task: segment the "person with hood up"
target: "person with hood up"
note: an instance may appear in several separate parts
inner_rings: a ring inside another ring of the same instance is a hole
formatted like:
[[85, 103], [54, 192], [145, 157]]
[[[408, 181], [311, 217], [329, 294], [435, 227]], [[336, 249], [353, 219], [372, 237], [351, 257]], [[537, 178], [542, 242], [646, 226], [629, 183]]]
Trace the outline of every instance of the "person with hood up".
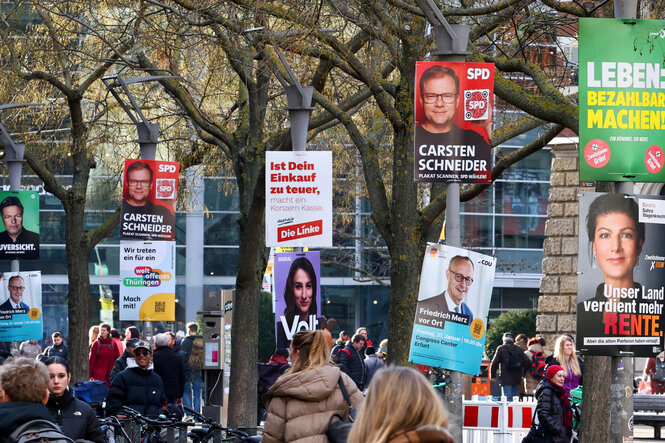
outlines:
[[546, 372], [546, 378], [540, 382], [536, 390], [537, 406], [537, 414], [539, 425], [551, 439], [551, 443], [566, 443], [570, 442], [572, 435], [573, 416], [568, 396], [563, 387], [566, 377], [564, 368], [558, 365], [550, 365]]
[[292, 368], [282, 375], [262, 398], [268, 412], [263, 435], [263, 442], [327, 441], [326, 433], [331, 415], [337, 413], [344, 417], [349, 414], [349, 407], [339, 385], [341, 381], [349, 395], [354, 410], [360, 406], [363, 396], [352, 380], [337, 367], [329, 364], [329, 349], [322, 331], [299, 331], [292, 337], [290, 354], [293, 364]]

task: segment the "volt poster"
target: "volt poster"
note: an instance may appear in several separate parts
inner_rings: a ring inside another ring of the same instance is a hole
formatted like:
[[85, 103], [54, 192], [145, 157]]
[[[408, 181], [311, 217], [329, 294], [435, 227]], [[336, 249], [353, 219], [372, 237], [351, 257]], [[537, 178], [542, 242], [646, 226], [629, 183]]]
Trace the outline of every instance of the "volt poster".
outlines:
[[578, 262], [579, 270], [577, 304], [577, 348], [582, 354], [613, 356], [620, 356], [622, 352], [632, 352], [637, 357], [653, 357], [664, 350], [664, 337], [663, 308], [665, 300], [665, 251], [662, 246], [665, 235], [665, 197], [652, 195], [590, 193], [581, 193], [579, 200], [579, 243]]
[[428, 244], [423, 262], [417, 305], [411, 340], [409, 362], [458, 371], [476, 376], [481, 364], [486, 335], [486, 323], [493, 286], [496, 264], [494, 257], [454, 247], [435, 244]]
[[275, 253], [274, 277], [276, 297], [275, 326], [277, 347], [288, 348], [293, 335], [302, 330], [312, 330], [319, 329], [319, 319], [321, 315], [320, 257], [320, 252], [316, 251], [301, 252]]
[[120, 241], [121, 256], [120, 263], [120, 276], [122, 280], [120, 288], [120, 306], [119, 313], [121, 321], [175, 321], [175, 242], [166, 242]]
[[121, 237], [127, 239], [158, 240], [174, 240], [175, 224], [175, 216], [179, 170], [179, 163], [173, 162], [153, 161], [140, 159], [125, 159], [123, 190], [123, 198], [121, 210]]
[[27, 272], [13, 272], [3, 273], [0, 282], [0, 340], [5, 341], [41, 340], [43, 336], [41, 271], [29, 271]]
[[494, 79], [494, 65], [489, 63], [472, 63], [426, 62], [416, 62], [416, 79], [414, 103], [415, 108], [414, 159], [414, 180], [420, 182], [491, 183], [491, 150], [490, 145]]
[[2, 219], [2, 226], [0, 226], [0, 260], [29, 259], [39, 259], [40, 232], [39, 217], [39, 195], [37, 191], [0, 191], [0, 208]]
[[665, 143], [665, 69], [662, 62], [665, 57], [665, 21], [653, 20], [580, 18], [579, 23], [579, 129], [580, 147], [579, 151], [580, 181], [610, 181], [665, 182], [665, 156], [663, 150]]
[[332, 151], [290, 151], [286, 152], [266, 151], [266, 245], [270, 247], [332, 247]]

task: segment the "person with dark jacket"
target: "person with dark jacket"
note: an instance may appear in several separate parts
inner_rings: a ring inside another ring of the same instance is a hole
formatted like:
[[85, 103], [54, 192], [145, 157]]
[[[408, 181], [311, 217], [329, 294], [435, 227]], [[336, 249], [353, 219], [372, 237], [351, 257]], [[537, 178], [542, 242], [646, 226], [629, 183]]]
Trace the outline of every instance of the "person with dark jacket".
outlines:
[[49, 357], [44, 362], [50, 374], [49, 390], [50, 394], [46, 406], [64, 433], [74, 440], [83, 439], [97, 443], [105, 443], [106, 441], [95, 413], [88, 404], [74, 397], [73, 390], [68, 386], [71, 378], [66, 360], [60, 357]]
[[364, 389], [366, 378], [366, 372], [362, 354], [361, 351], [365, 345], [365, 337], [357, 332], [345, 347], [339, 351], [338, 356], [337, 363], [342, 365], [344, 371], [356, 384], [361, 391]]
[[339, 339], [335, 342], [333, 347], [331, 351], [331, 359], [333, 362], [336, 361], [337, 353], [346, 346], [346, 343], [350, 338], [349, 334], [345, 331], [341, 331], [339, 334]]
[[502, 395], [512, 402], [513, 397], [518, 396], [523, 374], [526, 368], [530, 367], [530, 362], [528, 358], [520, 347], [514, 344], [514, 338], [511, 332], [506, 332], [503, 336], [503, 344], [497, 348], [493, 359], [490, 366], [490, 371], [491, 379], [496, 379], [497, 371], [500, 370], [499, 382], [502, 388]]
[[283, 348], [276, 348], [275, 352], [270, 358], [268, 364], [258, 363], [258, 374], [257, 391], [258, 395], [257, 408], [257, 425], [260, 425], [261, 421], [265, 420], [266, 416], [266, 409], [261, 399], [262, 395], [268, 392], [268, 391], [280, 376], [284, 374], [290, 367], [288, 360], [289, 353], [287, 349]]
[[175, 403], [182, 399], [184, 391], [185, 381], [185, 369], [182, 360], [169, 345], [171, 340], [165, 332], [154, 336], [154, 341], [156, 348], [153, 354], [154, 372], [161, 377], [168, 403]]
[[148, 342], [140, 340], [133, 351], [134, 358], [127, 358], [127, 368], [118, 374], [112, 381], [106, 400], [107, 415], [122, 415], [122, 406], [127, 406], [137, 411], [141, 414], [153, 418], [158, 417], [166, 400], [162, 378], [153, 371], [152, 352]]
[[369, 386], [370, 383], [374, 375], [378, 370], [382, 369], [386, 366], [383, 361], [379, 359], [375, 352], [375, 348], [372, 346], [368, 346], [365, 351], [366, 357], [364, 364], [366, 372], [366, 378], [365, 387]]
[[114, 363], [113, 368], [109, 377], [109, 378], [112, 383], [113, 378], [122, 371], [127, 368], [127, 358], [133, 358], [133, 352], [135, 347], [139, 340], [138, 338], [133, 338], [126, 341], [126, 349]]
[[571, 440], [572, 434], [573, 417], [569, 399], [563, 387], [565, 379], [565, 372], [563, 367], [556, 365], [552, 365], [547, 368], [545, 380], [541, 381], [536, 390], [537, 406], [537, 412], [540, 425], [551, 439], [552, 443], [567, 443]]
[[45, 420], [55, 424], [54, 419], [44, 404], [47, 400], [48, 396], [49, 373], [44, 365], [34, 359], [20, 358], [5, 363], [0, 372], [0, 385], [2, 389], [0, 393], [0, 443], [11, 442], [10, 435], [20, 426], [30, 421], [38, 419]]
[[194, 322], [187, 323], [188, 335], [182, 341], [181, 348], [188, 363], [190, 369], [189, 376], [186, 380], [183, 401], [183, 405], [199, 412], [201, 407], [202, 377], [202, 355], [197, 356], [196, 354], [202, 354], [202, 349], [196, 343], [202, 344], [203, 339], [201, 335], [198, 335], [198, 325]]
[[68, 347], [64, 342], [63, 337], [61, 331], [56, 331], [52, 333], [52, 340], [53, 344], [45, 349], [43, 353], [45, 359], [49, 357], [60, 357], [67, 361], [67, 357]]

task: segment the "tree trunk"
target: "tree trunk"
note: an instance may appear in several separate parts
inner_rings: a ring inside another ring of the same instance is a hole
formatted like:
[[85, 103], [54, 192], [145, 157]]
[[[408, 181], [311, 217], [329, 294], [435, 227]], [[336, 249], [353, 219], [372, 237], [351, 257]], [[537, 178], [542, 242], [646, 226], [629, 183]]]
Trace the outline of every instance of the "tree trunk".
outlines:
[[261, 284], [267, 260], [264, 236], [264, 224], [262, 223], [265, 205], [263, 182], [261, 178], [255, 188], [254, 199], [249, 209], [242, 212], [240, 219], [239, 260], [233, 314], [232, 333], [231, 370], [229, 392], [229, 404], [233, 406], [228, 412], [228, 424], [232, 427], [256, 427], [257, 396], [258, 318]]
[[89, 327], [90, 285], [88, 270], [88, 251], [83, 230], [84, 222], [84, 201], [71, 201], [64, 205], [66, 209], [66, 231], [65, 235], [69, 283], [68, 291], [69, 327], [68, 345], [69, 349], [68, 358], [69, 367], [72, 374], [72, 382], [88, 380], [88, 339], [87, 332]]
[[582, 402], [582, 408], [581, 427], [579, 441], [587, 443], [605, 443], [610, 441], [610, 395], [611, 357], [597, 356], [586, 356], [584, 363], [584, 390]]

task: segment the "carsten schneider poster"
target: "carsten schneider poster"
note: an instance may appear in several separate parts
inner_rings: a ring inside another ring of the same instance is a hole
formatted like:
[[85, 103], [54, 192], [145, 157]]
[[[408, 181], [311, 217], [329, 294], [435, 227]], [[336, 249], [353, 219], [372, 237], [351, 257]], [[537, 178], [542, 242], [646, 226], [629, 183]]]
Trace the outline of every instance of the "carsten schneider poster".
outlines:
[[120, 241], [120, 276], [122, 280], [120, 287], [119, 301], [120, 321], [175, 321], [175, 242], [159, 241], [152, 242], [146, 241]]
[[11, 272], [3, 273], [0, 282], [0, 340], [5, 341], [41, 340], [43, 336], [41, 271], [29, 271], [27, 272]]
[[663, 149], [665, 142], [665, 27], [665, 21], [649, 20], [595, 18], [580, 18], [579, 23], [579, 97], [580, 181], [618, 181], [665, 182], [665, 157]]
[[485, 343], [486, 323], [493, 286], [496, 262], [494, 257], [454, 247], [435, 244], [428, 244], [423, 262], [417, 306], [412, 334], [409, 361], [419, 364], [453, 370], [475, 375], [480, 367]]
[[416, 62], [416, 78], [414, 104], [415, 123], [414, 144], [414, 181], [426, 182], [491, 183], [491, 151], [490, 146], [494, 75], [494, 65], [489, 63], [472, 63], [426, 62]]
[[614, 356], [619, 356], [621, 351], [632, 352], [639, 357], [654, 357], [663, 350], [663, 305], [665, 297], [665, 250], [662, 245], [665, 234], [665, 198], [661, 196], [594, 193], [582, 193], [579, 200], [579, 245], [578, 264], [579, 268], [577, 314], [577, 347], [583, 354]]

